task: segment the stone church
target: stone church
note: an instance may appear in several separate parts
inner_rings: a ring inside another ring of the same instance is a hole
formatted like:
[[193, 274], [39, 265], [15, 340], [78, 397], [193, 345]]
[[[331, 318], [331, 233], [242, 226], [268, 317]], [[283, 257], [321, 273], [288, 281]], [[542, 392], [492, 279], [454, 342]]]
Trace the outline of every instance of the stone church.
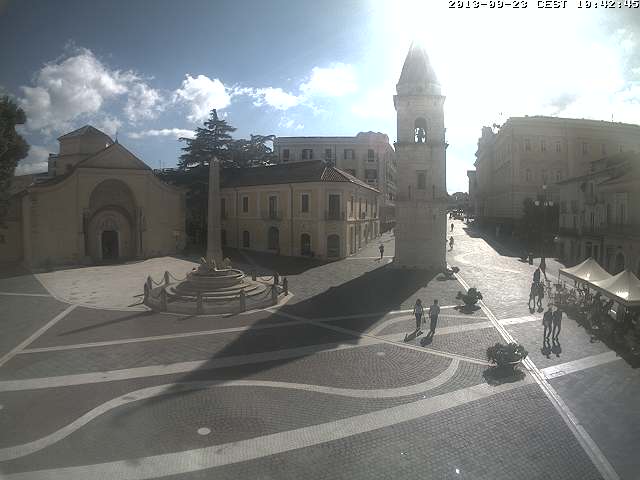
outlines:
[[424, 48], [414, 42], [407, 54], [396, 89], [397, 93], [394, 97], [394, 105], [397, 112], [397, 140], [396, 144], [397, 174], [396, 218], [396, 245], [394, 265], [403, 268], [417, 268], [440, 272], [446, 265], [446, 208], [447, 204], [446, 177], [446, 147], [443, 105], [445, 98], [442, 94], [440, 85]]
[[114, 261], [123, 261], [177, 253], [185, 243], [185, 192], [160, 180], [147, 165], [119, 143], [94, 127], [88, 125], [59, 137], [60, 153], [49, 155], [47, 175], [16, 176], [13, 185], [9, 217], [5, 227], [0, 229], [0, 262], [21, 261], [28, 267], [67, 264], [93, 264]]

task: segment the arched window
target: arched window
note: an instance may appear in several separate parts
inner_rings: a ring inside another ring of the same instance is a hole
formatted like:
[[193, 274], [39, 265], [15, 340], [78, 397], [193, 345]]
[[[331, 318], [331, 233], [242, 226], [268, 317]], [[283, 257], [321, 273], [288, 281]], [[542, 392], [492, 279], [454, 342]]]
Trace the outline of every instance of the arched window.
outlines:
[[310, 255], [311, 253], [311, 238], [309, 234], [305, 233], [301, 235], [300, 240], [300, 249], [301, 255]]
[[242, 234], [242, 247], [245, 248], [250, 248], [250, 235], [249, 231], [244, 230]]
[[337, 234], [332, 234], [327, 237], [327, 258], [336, 258], [340, 257], [340, 238]]
[[423, 118], [416, 118], [414, 125], [414, 135], [415, 143], [425, 143], [427, 139], [427, 121]]
[[279, 230], [275, 227], [270, 227], [268, 231], [268, 249], [273, 250], [279, 250]]

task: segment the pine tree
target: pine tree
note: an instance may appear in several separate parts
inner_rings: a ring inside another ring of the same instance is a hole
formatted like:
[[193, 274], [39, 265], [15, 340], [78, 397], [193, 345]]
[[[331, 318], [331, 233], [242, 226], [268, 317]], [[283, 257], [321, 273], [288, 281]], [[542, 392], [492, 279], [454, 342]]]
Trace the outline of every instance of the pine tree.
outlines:
[[212, 109], [208, 120], [204, 122], [204, 128], [198, 127], [194, 138], [180, 137], [179, 141], [185, 142], [186, 146], [182, 148], [183, 153], [180, 157], [178, 164], [179, 169], [185, 171], [198, 167], [208, 166], [210, 160], [214, 155], [221, 161], [223, 166], [230, 161], [230, 146], [233, 140], [230, 134], [237, 129], [228, 124], [225, 120], [219, 118], [216, 109]]

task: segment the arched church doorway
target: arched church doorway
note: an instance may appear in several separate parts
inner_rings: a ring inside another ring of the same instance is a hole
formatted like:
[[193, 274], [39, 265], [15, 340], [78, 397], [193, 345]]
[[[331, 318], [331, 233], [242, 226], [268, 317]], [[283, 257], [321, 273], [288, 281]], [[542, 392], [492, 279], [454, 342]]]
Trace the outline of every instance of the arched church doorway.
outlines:
[[89, 207], [85, 213], [85, 252], [94, 262], [107, 261], [113, 261], [134, 258], [141, 240], [136, 234], [137, 226], [135, 221], [137, 212], [135, 200], [132, 191], [123, 181], [115, 179], [109, 179], [102, 182], [95, 187], [90, 196]]
[[119, 257], [119, 251], [118, 232], [114, 230], [102, 230], [101, 240], [102, 260], [117, 260]]

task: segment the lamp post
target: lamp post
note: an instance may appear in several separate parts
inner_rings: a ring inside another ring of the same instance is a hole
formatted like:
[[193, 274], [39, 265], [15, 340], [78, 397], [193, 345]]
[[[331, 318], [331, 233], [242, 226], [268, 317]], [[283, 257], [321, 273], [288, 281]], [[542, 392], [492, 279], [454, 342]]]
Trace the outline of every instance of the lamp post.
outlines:
[[543, 226], [541, 252], [541, 257], [546, 257], [544, 249], [545, 245], [545, 239], [547, 227], [547, 216], [546, 212], [548, 207], [552, 207], [554, 203], [546, 198], [546, 193], [547, 185], [543, 183], [542, 187], [543, 193], [542, 200], [536, 200], [534, 203], [536, 207], [542, 206], [543, 210]]

